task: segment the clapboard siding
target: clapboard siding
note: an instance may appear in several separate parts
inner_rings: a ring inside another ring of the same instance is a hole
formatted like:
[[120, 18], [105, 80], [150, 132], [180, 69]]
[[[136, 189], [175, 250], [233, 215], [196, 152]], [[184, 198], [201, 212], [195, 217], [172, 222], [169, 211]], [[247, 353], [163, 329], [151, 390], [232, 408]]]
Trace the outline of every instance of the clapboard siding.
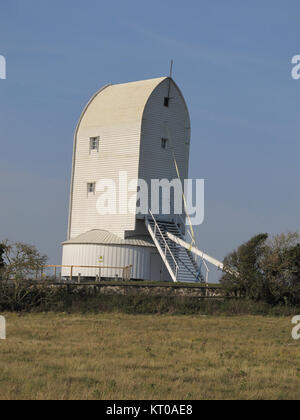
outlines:
[[[143, 115], [141, 141], [141, 145], [139, 169], [139, 177], [147, 181], [149, 186], [152, 179], [167, 179], [170, 181], [177, 178], [174, 160], [172, 153], [172, 149], [174, 150], [181, 177], [182, 183], [188, 176], [190, 134], [190, 120], [188, 111], [184, 100], [181, 93], [175, 83], [169, 79], [165, 79], [152, 93], [149, 99]], [[169, 86], [171, 82], [170, 91], [170, 102], [169, 107], [164, 107], [164, 97], [168, 96]], [[161, 148], [161, 138], [168, 138], [169, 142], [167, 149], [165, 150]], [[169, 139], [169, 132], [171, 135], [171, 139]], [[172, 200], [171, 201], [171, 210], [172, 208]]]
[[[63, 246], [63, 261], [65, 265], [97, 266], [100, 255], [103, 259], [103, 263], [99, 265], [99, 268], [102, 266], [107, 267], [124, 267], [133, 265], [131, 274], [133, 279], [139, 279], [150, 280], [150, 255], [157, 252], [154, 248], [148, 247], [108, 245], [87, 244], [83, 245], [75, 244], [68, 244]], [[73, 267], [73, 276], [77, 277], [79, 274], [84, 277], [96, 277], [100, 272], [102, 277], [114, 278], [117, 274], [121, 278], [123, 270], [115, 268], [102, 268], [101, 271], [97, 268], [85, 268]], [[70, 276], [70, 268], [66, 267], [62, 269], [62, 276], [66, 277]]]
[[[187, 108], [181, 93], [175, 83], [169, 77], [138, 82], [108, 86], [92, 99], [82, 115], [76, 133], [75, 139], [69, 227], [69, 239], [75, 238], [83, 233], [95, 229], [108, 230], [121, 238], [125, 238], [125, 232], [134, 231], [136, 227], [136, 216], [131, 214], [100, 215], [97, 210], [97, 201], [100, 193], [87, 194], [87, 183], [96, 182], [102, 179], [111, 179], [118, 186], [119, 172], [124, 170], [128, 175], [128, 181], [140, 178], [146, 180], [150, 187], [152, 179], [166, 179], [171, 180], [177, 178], [175, 167], [173, 160], [170, 139], [167, 150], [161, 149], [161, 137], [169, 138], [166, 123], [172, 135], [172, 142], [180, 172], [182, 181], [188, 177], [189, 145], [190, 139], [190, 121]], [[90, 137], [100, 137], [99, 151], [90, 151]], [[164, 99], [168, 94], [170, 83], [170, 107], [164, 107]], [[151, 202], [151, 188], [149, 188], [149, 202]], [[127, 197], [133, 197], [135, 193], [130, 192]], [[119, 196], [118, 187], [115, 193]]]
[[[109, 86], [103, 90], [92, 100], [82, 116], [76, 135], [73, 168], [72, 188], [69, 227], [69, 240], [89, 230], [96, 229], [106, 229], [123, 238], [125, 231], [131, 231], [135, 229], [135, 215], [99, 215], [95, 206], [100, 193], [87, 196], [87, 183], [105, 179], [112, 179], [118, 186], [119, 171], [126, 171], [128, 175], [128, 181], [138, 178], [139, 159], [142, 118], [145, 106], [151, 94], [164, 78]], [[89, 138], [100, 136], [99, 152], [89, 151]], [[130, 193], [130, 198], [135, 193]]]

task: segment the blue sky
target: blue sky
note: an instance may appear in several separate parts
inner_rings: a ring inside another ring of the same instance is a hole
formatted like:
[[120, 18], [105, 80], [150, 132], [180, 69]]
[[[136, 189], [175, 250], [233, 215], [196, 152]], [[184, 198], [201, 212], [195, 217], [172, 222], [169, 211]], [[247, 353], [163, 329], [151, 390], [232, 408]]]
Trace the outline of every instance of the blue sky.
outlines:
[[66, 238], [73, 133], [82, 108], [93, 93], [108, 82], [117, 83], [168, 75], [170, 58], [175, 60], [173, 75], [188, 102], [192, 123], [192, 142], [190, 166], [190, 177], [206, 179], [206, 214], [204, 224], [197, 229], [198, 246], [219, 259], [251, 236], [262, 231], [273, 233], [299, 229], [300, 199], [299, 186], [300, 134], [300, 81], [291, 79], [292, 57], [300, 52], [300, 1], [256, 0], [245, 3], [238, 0], [137, 1], [53, 0], [0, 0], [0, 53], [7, 59], [7, 80], [0, 80], [0, 237], [33, 243], [50, 256], [50, 263], [60, 263], [61, 253], [60, 242]]

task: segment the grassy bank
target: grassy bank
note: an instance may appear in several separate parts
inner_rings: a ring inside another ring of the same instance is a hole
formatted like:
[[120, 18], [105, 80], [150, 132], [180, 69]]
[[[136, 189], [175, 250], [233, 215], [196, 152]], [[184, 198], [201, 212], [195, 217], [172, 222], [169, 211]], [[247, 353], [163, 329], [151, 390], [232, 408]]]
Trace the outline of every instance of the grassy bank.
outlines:
[[27, 314], [23, 316], [7, 312], [7, 340], [0, 342], [0, 399], [7, 399], [292, 399], [300, 399], [300, 341], [291, 340], [291, 317], [278, 318], [255, 316], [228, 317], [194, 316], [156, 316], [115, 314], [81, 315], [53, 314]]

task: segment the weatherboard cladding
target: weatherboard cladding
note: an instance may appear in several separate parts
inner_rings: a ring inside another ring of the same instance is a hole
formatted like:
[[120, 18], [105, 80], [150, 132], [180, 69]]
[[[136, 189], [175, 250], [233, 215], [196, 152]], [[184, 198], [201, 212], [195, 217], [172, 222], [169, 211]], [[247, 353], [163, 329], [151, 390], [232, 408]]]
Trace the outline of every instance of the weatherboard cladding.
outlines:
[[[72, 269], [73, 277], [77, 277], [79, 274], [84, 277], [95, 277], [100, 274], [102, 278], [115, 278], [117, 276], [122, 277], [123, 271], [119, 268], [101, 268], [101, 266], [106, 267], [123, 267], [132, 265], [132, 279], [139, 279], [150, 280], [150, 262], [151, 254], [156, 253], [156, 249], [148, 246], [144, 246], [96, 244], [78, 244], [68, 243], [63, 246], [63, 264], [67, 265], [82, 266], [99, 266], [99, 268], [91, 268], [75, 267]], [[70, 267], [62, 267], [62, 277], [70, 277]], [[99, 264], [99, 257], [102, 257], [103, 263]]]
[[[152, 92], [144, 112], [142, 126], [142, 135], [139, 170], [139, 178], [146, 180], [150, 186], [152, 179], [167, 179], [170, 181], [177, 178], [177, 175], [172, 152], [174, 150], [175, 155], [182, 181], [188, 177], [189, 152], [190, 136], [190, 120], [187, 107], [181, 93], [175, 83], [169, 79], [166, 79]], [[165, 107], [163, 103], [163, 98], [168, 96], [170, 88], [170, 98], [169, 107]], [[161, 149], [161, 138], [168, 139], [167, 149]]]
[[[72, 184], [71, 216], [70, 221], [70, 238], [74, 238], [83, 233], [95, 229], [108, 230], [119, 237], [124, 238], [124, 231], [135, 231], [135, 215], [98, 215], [96, 208], [98, 193], [87, 196], [87, 183], [97, 181], [101, 179], [113, 179], [117, 184], [119, 171], [128, 171], [128, 180], [140, 178], [145, 179], [150, 184], [153, 178], [157, 179], [162, 178], [172, 179], [177, 177], [171, 152], [170, 141], [167, 150], [161, 149], [161, 137], [169, 138], [165, 122], [170, 130], [182, 179], [187, 177], [190, 133], [190, 122], [188, 112], [183, 97], [174, 82], [167, 78], [161, 78], [118, 85], [111, 85], [102, 90], [89, 104], [81, 119], [77, 132], [75, 155], [74, 174]], [[89, 150], [89, 137], [100, 136], [99, 152]], [[169, 83], [171, 83], [170, 94], [171, 98], [169, 108], [163, 105], [164, 97], [168, 95]]]
[[[80, 234], [95, 228], [108, 230], [124, 239], [124, 231], [135, 230], [135, 215], [99, 215], [96, 209], [97, 195], [87, 197], [87, 182], [96, 182], [100, 179], [113, 179], [118, 185], [119, 171], [126, 171], [128, 175], [128, 181], [138, 178], [138, 172], [142, 117], [146, 103], [151, 93], [165, 78], [109, 86], [103, 90], [91, 101], [82, 118], [77, 131], [76, 141], [74, 171], [72, 183], [72, 190], [70, 224], [70, 238], [74, 238]], [[99, 152], [90, 152], [88, 145], [90, 137], [100, 136]], [[126, 200], [125, 196], [121, 199]]]

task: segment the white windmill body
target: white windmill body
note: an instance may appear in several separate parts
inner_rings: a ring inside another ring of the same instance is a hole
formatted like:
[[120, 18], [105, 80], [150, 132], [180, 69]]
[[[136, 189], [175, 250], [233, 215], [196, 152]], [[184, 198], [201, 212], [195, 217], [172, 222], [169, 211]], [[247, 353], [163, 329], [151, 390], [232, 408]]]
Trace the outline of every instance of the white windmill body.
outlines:
[[[99, 271], [95, 267], [101, 263], [105, 267], [100, 274], [104, 278], [114, 278], [120, 274], [119, 267], [132, 266], [131, 278], [145, 280], [180, 281], [196, 281], [198, 274], [198, 267], [190, 251], [179, 246], [167, 237], [168, 232], [182, 239], [185, 233], [185, 213], [183, 208], [181, 215], [174, 214], [174, 196], [170, 196], [170, 214], [164, 214], [161, 210], [152, 215], [150, 205], [146, 212], [126, 212], [129, 195], [131, 201], [137, 203], [138, 189], [127, 194], [120, 186], [120, 172], [126, 175], [128, 185], [138, 179], [143, 179], [150, 187], [152, 179], [172, 181], [178, 177], [173, 160], [175, 156], [182, 183], [188, 176], [190, 140], [190, 119], [188, 109], [182, 94], [173, 79], [166, 77], [156, 79], [106, 86], [96, 93], [85, 108], [81, 116], [75, 133], [71, 184], [68, 239], [63, 244], [63, 266], [75, 266], [71, 274], [75, 277], [79, 275], [89, 279], [95, 278]], [[97, 189], [98, 182], [103, 179], [112, 181], [116, 187], [117, 206], [116, 211], [109, 214], [100, 214], [98, 203], [100, 193]], [[65, 267], [62, 272], [62, 276], [69, 276], [69, 269]], [[149, 188], [149, 203], [151, 203], [151, 188]]]

